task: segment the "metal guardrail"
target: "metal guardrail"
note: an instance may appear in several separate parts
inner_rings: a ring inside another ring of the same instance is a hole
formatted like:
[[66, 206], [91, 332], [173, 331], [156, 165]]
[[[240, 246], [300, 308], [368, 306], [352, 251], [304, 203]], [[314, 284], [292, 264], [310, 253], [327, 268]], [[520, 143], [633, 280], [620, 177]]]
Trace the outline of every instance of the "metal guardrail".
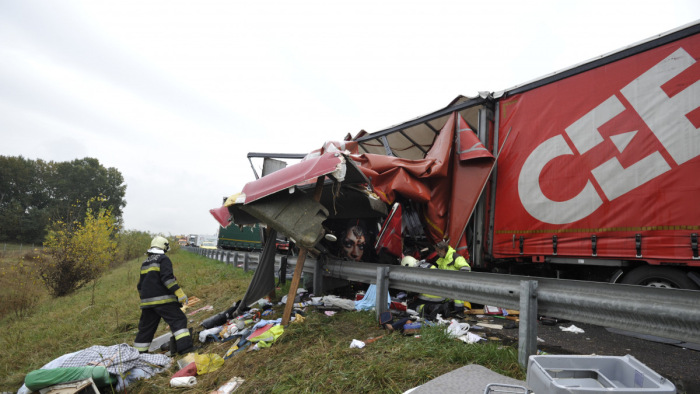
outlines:
[[[319, 265], [314, 259], [307, 259], [304, 265], [304, 272], [314, 274], [316, 278], [322, 276], [377, 284], [377, 314], [387, 309], [386, 290], [390, 288], [412, 292], [425, 293], [487, 305], [520, 310], [519, 341], [519, 362], [526, 366], [528, 357], [536, 352], [536, 326], [538, 314], [683, 341], [687, 342], [700, 343], [700, 291], [646, 287], [616, 284], [485, 273], [435, 270], [332, 260]], [[292, 273], [296, 261], [296, 257], [289, 257], [287, 270]], [[255, 253], [255, 260], [249, 267], [256, 267], [259, 255]], [[280, 264], [280, 256], [276, 256], [276, 264]], [[249, 262], [254, 260], [246, 253]], [[315, 289], [320, 282], [315, 280]]]
[[[700, 291], [646, 287], [604, 283], [485, 273], [419, 269], [399, 266], [385, 266], [363, 263], [328, 262], [323, 268], [325, 275], [351, 280], [377, 284], [378, 289], [392, 288], [425, 293], [484, 304], [520, 310], [519, 341], [519, 363], [526, 366], [528, 357], [536, 352], [536, 323], [538, 314], [646, 334], [690, 342], [700, 343]], [[377, 291], [378, 309], [387, 303], [379, 299], [380, 295], [387, 292]]]

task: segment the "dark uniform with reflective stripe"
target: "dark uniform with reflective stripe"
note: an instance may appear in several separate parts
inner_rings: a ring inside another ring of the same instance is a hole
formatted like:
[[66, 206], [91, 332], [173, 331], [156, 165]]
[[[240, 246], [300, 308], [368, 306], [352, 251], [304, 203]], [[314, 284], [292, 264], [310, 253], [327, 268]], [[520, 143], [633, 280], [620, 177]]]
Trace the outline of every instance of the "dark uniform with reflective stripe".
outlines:
[[137, 286], [140, 296], [140, 306], [142, 312], [134, 345], [140, 352], [147, 352], [160, 322], [161, 317], [169, 325], [176, 340], [178, 353], [185, 353], [192, 348], [193, 342], [187, 327], [187, 318], [180, 308], [178, 298], [175, 294], [180, 288], [174, 275], [171, 260], [164, 254], [149, 254], [147, 259], [142, 263], [139, 282]]

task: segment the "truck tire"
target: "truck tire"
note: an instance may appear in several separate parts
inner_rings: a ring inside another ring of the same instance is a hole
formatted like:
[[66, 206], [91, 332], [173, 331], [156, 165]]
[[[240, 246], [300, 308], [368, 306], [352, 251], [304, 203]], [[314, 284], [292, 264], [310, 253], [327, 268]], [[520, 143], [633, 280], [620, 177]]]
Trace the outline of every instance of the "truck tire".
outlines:
[[697, 290], [700, 288], [697, 284], [688, 277], [684, 271], [675, 268], [667, 267], [662, 267], [642, 266], [634, 269], [623, 277], [621, 283], [627, 284], [666, 288], [673, 288]]

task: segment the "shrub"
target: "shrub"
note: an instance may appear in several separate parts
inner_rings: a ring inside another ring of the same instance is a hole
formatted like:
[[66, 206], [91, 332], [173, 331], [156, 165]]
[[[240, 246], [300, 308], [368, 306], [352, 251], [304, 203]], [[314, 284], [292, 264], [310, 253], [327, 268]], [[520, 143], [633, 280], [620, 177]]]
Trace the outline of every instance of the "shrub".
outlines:
[[0, 296], [3, 301], [0, 305], [0, 318], [13, 313], [16, 318], [22, 318], [28, 316], [34, 307], [45, 293], [38, 285], [38, 280], [34, 263], [35, 255], [30, 252], [23, 256], [4, 259], [0, 265]]
[[129, 230], [120, 232], [117, 238], [118, 248], [118, 256], [115, 262], [117, 265], [130, 260], [143, 256], [148, 248], [153, 235], [146, 232], [133, 230]]
[[111, 265], [115, 258], [117, 244], [113, 237], [116, 231], [116, 226], [110, 209], [101, 208], [95, 211], [92, 207], [94, 200], [88, 203], [88, 207], [83, 223], [76, 222], [68, 223], [60, 221], [54, 222], [46, 238], [44, 245], [44, 252], [38, 258], [38, 274], [52, 296], [59, 297], [69, 294], [95, 280]]

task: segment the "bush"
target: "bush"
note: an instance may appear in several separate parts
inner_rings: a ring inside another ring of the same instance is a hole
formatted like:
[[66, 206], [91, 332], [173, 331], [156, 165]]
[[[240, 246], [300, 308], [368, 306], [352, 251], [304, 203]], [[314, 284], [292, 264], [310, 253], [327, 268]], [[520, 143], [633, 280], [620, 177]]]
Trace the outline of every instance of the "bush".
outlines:
[[152, 235], [146, 232], [133, 230], [121, 231], [117, 237], [118, 249], [117, 257], [115, 263], [117, 265], [136, 258], [143, 256], [148, 248], [152, 239]]
[[30, 252], [22, 256], [4, 259], [0, 263], [0, 297], [3, 301], [0, 305], [0, 319], [13, 313], [16, 318], [22, 318], [28, 316], [45, 293], [38, 285], [38, 280], [34, 263], [36, 255]]
[[47, 236], [44, 245], [44, 253], [38, 256], [38, 270], [39, 276], [48, 289], [50, 294], [56, 297], [67, 295], [95, 280], [112, 264], [116, 256], [117, 243], [112, 237], [116, 230], [115, 223], [110, 210], [102, 208], [94, 212], [89, 202], [88, 207], [83, 223], [69, 223], [58, 221], [54, 223]]

